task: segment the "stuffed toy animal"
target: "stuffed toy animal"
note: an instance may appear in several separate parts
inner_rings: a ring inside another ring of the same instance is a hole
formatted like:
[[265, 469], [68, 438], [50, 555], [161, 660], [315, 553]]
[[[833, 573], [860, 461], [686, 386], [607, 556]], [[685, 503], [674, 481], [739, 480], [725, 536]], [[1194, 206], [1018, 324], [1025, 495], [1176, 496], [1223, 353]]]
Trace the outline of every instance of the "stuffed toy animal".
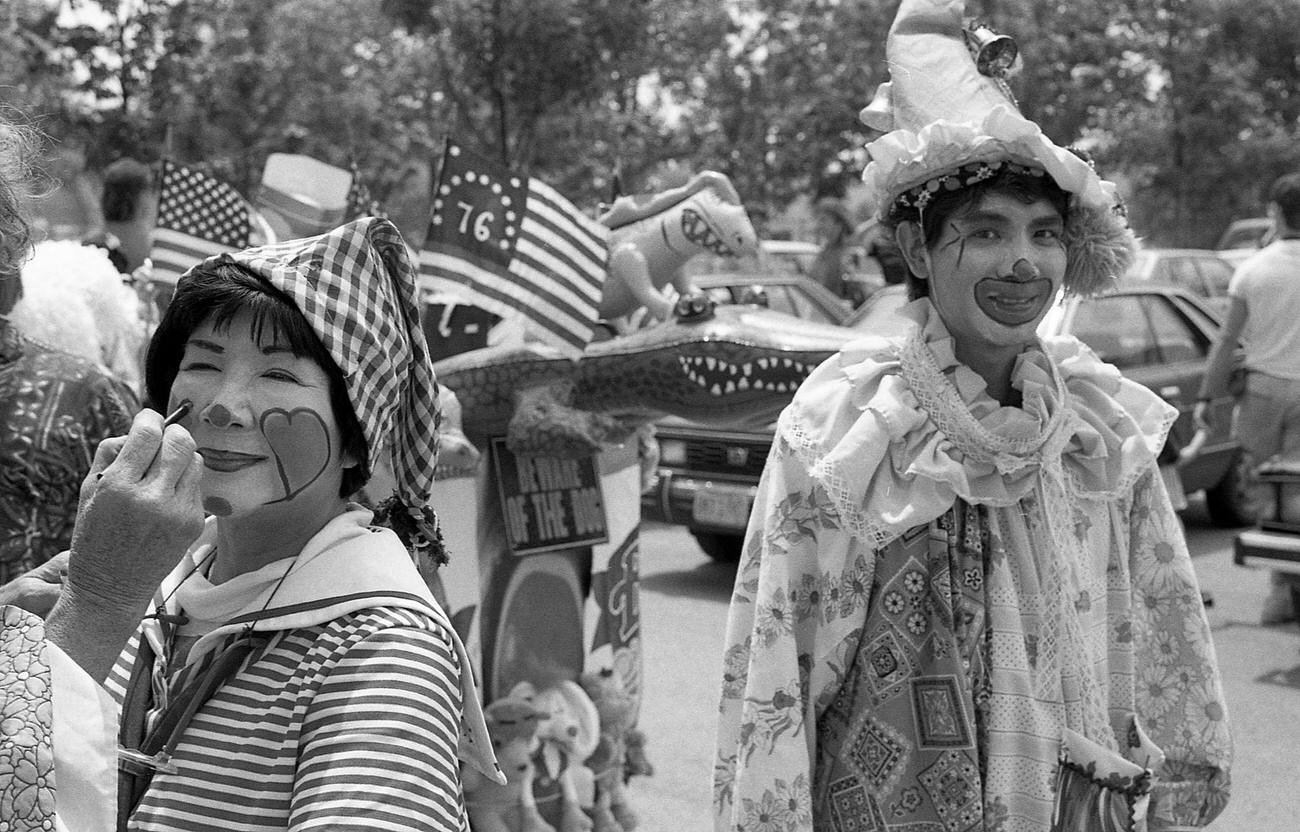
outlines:
[[636, 714], [636, 702], [619, 675], [607, 668], [596, 672], [583, 673], [579, 680], [582, 687], [592, 699], [600, 719], [600, 738], [595, 752], [586, 760], [586, 764], [595, 772], [596, 788], [595, 832], [630, 832], [637, 827], [637, 817], [630, 807], [624, 787], [624, 771], [626, 759], [626, 736], [633, 726]]
[[539, 747], [539, 726], [548, 716], [533, 704], [534, 689], [530, 683], [522, 682], [513, 688], [507, 696], [488, 705], [484, 712], [499, 766], [507, 778], [506, 785], [498, 784], [472, 767], [463, 767], [462, 777], [470, 826], [473, 832], [555, 832], [554, 828], [543, 819], [537, 809], [533, 794], [533, 783], [536, 773], [532, 757]]
[[654, 768], [645, 752], [646, 738], [644, 733], [638, 729], [628, 731], [625, 738], [626, 746], [626, 755], [624, 771], [624, 778], [625, 782], [633, 776], [653, 776]]
[[557, 784], [560, 802], [558, 821], [560, 832], [592, 832], [594, 823], [585, 810], [594, 806], [594, 776], [583, 763], [595, 749], [599, 740], [600, 722], [594, 703], [577, 682], [565, 679], [538, 691], [533, 704], [547, 716], [539, 734], [541, 741], [541, 761], [539, 779], [548, 778]]

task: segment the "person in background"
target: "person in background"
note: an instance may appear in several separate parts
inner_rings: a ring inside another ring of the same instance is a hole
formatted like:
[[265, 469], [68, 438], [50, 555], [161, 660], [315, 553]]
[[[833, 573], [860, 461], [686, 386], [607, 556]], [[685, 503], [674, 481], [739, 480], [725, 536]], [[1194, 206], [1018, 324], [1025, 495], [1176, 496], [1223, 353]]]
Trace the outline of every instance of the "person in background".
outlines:
[[860, 303], [861, 298], [856, 297], [855, 291], [846, 279], [846, 257], [848, 253], [848, 244], [854, 226], [841, 199], [825, 197], [817, 201], [814, 207], [817, 235], [821, 248], [809, 268], [809, 277], [824, 286], [837, 297]]
[[1228, 802], [1231, 745], [1215, 651], [1183, 533], [1155, 460], [1175, 410], [1071, 337], [1040, 339], [1035, 330], [1061, 290], [1086, 294], [1106, 289], [1134, 256], [1135, 242], [1112, 191], [1083, 159], [1052, 142], [1017, 110], [998, 63], [980, 68], [967, 46], [960, 2], [903, 0], [887, 41], [890, 79], [861, 117], [883, 135], [868, 145], [867, 203], [894, 232], [909, 268], [912, 302], [898, 313], [911, 323], [900, 337], [862, 337], [812, 371], [782, 413], [755, 500], [728, 616], [714, 777], [715, 828], [722, 832], [841, 830], [1008, 830], [1076, 832], [1191, 829], [1212, 823]]
[[121, 274], [130, 276], [144, 265], [151, 249], [157, 206], [157, 193], [152, 172], [147, 165], [134, 159], [124, 158], [110, 164], [104, 171], [100, 205], [104, 225], [83, 239], [83, 243], [104, 248], [113, 264]]
[[[31, 251], [30, 231], [21, 200], [31, 194], [39, 135], [21, 124], [0, 122], [0, 584], [47, 562], [71, 543], [80, 487], [101, 440], [126, 432], [139, 402], [128, 387], [87, 360], [51, 348], [24, 336], [8, 317], [22, 295], [21, 264]], [[47, 611], [58, 591], [55, 583], [33, 603]]]
[[877, 334], [886, 334], [900, 326], [894, 314], [912, 299], [908, 297], [907, 265], [893, 236], [892, 230], [873, 220], [869, 220], [861, 225], [855, 235], [862, 240], [863, 250], [879, 264], [885, 284], [868, 296], [855, 316], [860, 331]]
[[[1213, 402], [1228, 395], [1238, 343], [1245, 351], [1245, 388], [1236, 405], [1232, 430], [1242, 448], [1254, 503], [1259, 504], [1268, 497], [1254, 477], [1255, 468], [1275, 455], [1300, 460], [1300, 214], [1300, 172], [1278, 177], [1269, 190], [1268, 215], [1272, 223], [1270, 243], [1238, 265], [1229, 285], [1230, 306], [1225, 323], [1210, 354], [1193, 417], [1199, 426], [1208, 426], [1214, 418]], [[1271, 591], [1262, 604], [1261, 622], [1268, 625], [1296, 620], [1290, 589], [1294, 579], [1275, 571], [1271, 578]]]

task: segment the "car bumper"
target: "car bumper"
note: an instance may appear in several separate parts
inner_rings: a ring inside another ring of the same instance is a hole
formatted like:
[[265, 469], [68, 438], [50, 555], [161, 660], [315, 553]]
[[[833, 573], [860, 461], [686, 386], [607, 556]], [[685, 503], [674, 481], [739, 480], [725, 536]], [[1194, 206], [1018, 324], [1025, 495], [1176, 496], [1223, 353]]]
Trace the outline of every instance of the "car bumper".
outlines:
[[1256, 529], [1240, 532], [1234, 543], [1234, 562], [1239, 565], [1255, 568], [1263, 568], [1300, 575], [1300, 534], [1282, 533]]
[[696, 529], [743, 535], [747, 526], [750, 513], [757, 491], [756, 485], [696, 477], [671, 471], [659, 470], [651, 487], [641, 494], [642, 518]]

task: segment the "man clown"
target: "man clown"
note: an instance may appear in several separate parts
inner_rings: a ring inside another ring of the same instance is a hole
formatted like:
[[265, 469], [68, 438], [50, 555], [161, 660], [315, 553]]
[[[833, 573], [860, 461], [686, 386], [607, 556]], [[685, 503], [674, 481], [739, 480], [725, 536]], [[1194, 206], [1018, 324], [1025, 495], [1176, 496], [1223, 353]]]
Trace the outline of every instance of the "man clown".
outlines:
[[893, 229], [910, 271], [905, 335], [853, 342], [812, 373], [783, 413], [753, 510], [729, 616], [714, 785], [715, 823], [718, 830], [1152, 830], [1203, 827], [1227, 802], [1231, 751], [1222, 690], [1210, 634], [1183, 534], [1157, 469], [1156, 457], [1176, 412], [1070, 337], [1039, 338], [1035, 330], [1061, 291], [1092, 294], [1124, 271], [1135, 245], [1111, 189], [1081, 157], [1054, 144], [1018, 112], [995, 60], [982, 74], [974, 37], [963, 31], [961, 2], [904, 0], [887, 43], [891, 77], [862, 116], [885, 135], [871, 143], [864, 179], [881, 223]]

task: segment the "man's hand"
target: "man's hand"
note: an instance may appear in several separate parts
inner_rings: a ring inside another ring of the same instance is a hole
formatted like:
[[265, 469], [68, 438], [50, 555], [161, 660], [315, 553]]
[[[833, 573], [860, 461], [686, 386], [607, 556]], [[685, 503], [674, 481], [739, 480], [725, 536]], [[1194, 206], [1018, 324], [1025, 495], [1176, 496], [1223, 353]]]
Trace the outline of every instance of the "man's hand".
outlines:
[[202, 531], [203, 521], [200, 488], [202, 461], [188, 432], [177, 424], [164, 428], [162, 415], [146, 409], [136, 416], [128, 435], [102, 441], [82, 489], [64, 589], [50, 616], [47, 628], [50, 638], [96, 679], [102, 680], [139, 620], [157, 586]]
[[145, 601], [201, 532], [203, 523], [200, 489], [202, 462], [190, 433], [176, 424], [163, 429], [161, 415], [146, 409], [135, 417], [129, 434], [102, 442], [82, 487], [78, 515], [73, 534], [67, 584], [82, 597], [109, 604]]

